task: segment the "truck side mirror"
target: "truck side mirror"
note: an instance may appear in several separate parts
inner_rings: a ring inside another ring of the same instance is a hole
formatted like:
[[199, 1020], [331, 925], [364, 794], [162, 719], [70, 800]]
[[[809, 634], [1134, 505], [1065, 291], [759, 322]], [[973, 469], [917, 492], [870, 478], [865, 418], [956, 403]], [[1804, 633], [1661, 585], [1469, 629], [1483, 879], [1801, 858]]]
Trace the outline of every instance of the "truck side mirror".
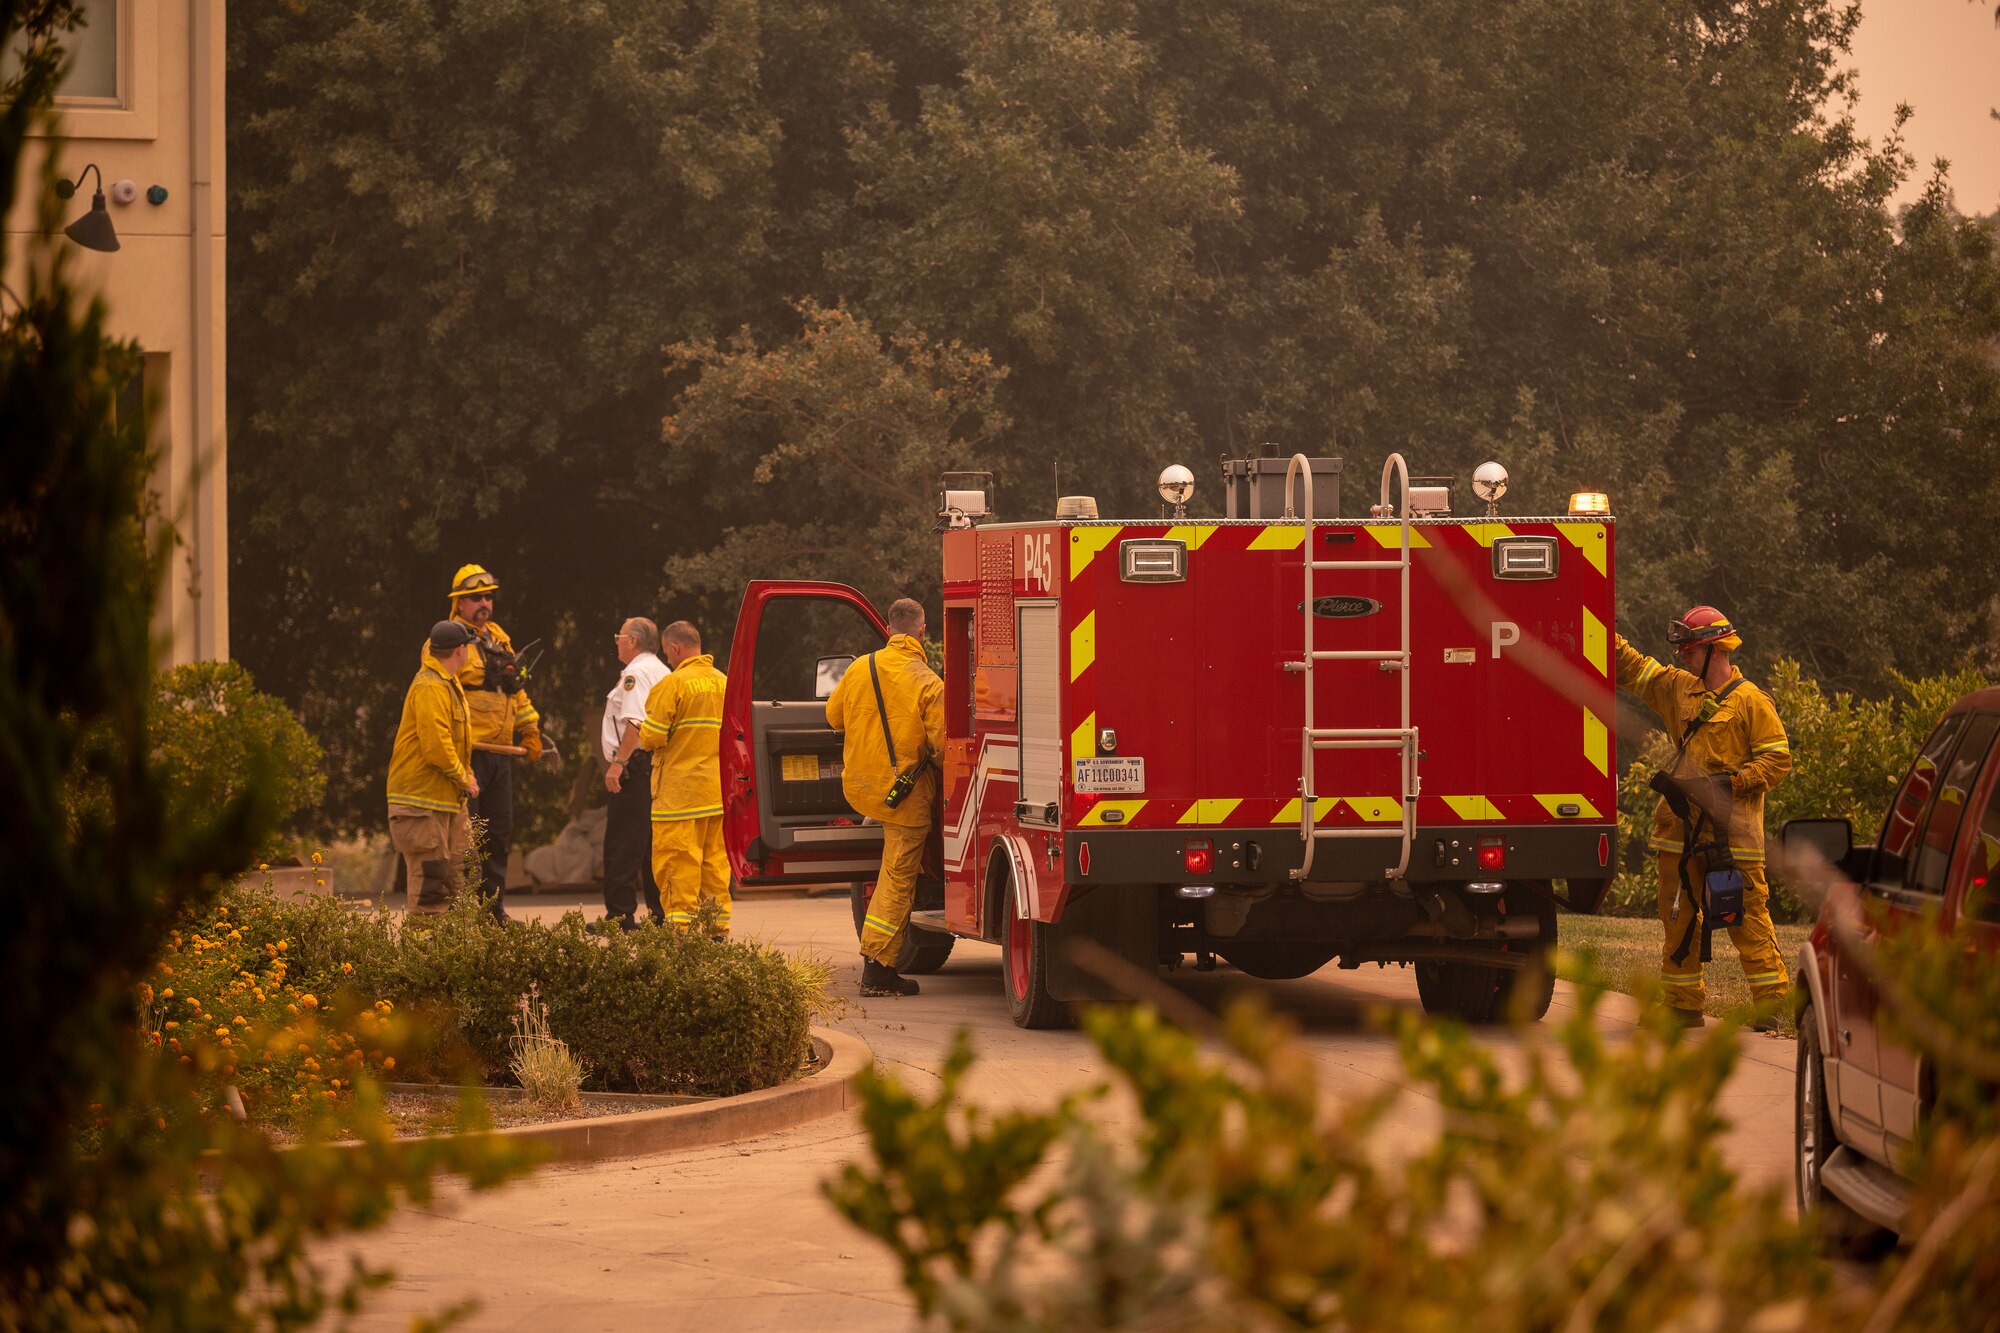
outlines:
[[1843, 869], [1853, 848], [1852, 828], [1849, 820], [1841, 817], [1788, 820], [1781, 829], [1781, 840], [1788, 853], [1800, 847], [1809, 847], [1820, 855], [1830, 866]]
[[856, 658], [852, 655], [836, 655], [819, 658], [816, 665], [815, 680], [815, 699], [822, 700], [828, 699], [841, 678]]

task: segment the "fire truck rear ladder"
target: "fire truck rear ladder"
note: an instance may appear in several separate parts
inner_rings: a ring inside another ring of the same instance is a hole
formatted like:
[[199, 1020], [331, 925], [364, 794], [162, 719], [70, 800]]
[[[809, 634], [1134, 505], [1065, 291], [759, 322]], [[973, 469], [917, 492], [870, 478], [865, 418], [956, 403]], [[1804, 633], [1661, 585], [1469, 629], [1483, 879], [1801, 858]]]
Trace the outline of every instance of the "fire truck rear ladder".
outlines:
[[[1301, 674], [1305, 683], [1300, 793], [1303, 864], [1290, 875], [1295, 881], [1309, 878], [1318, 839], [1379, 839], [1391, 836], [1386, 830], [1367, 828], [1321, 828], [1316, 826], [1315, 753], [1320, 750], [1392, 749], [1401, 751], [1399, 854], [1395, 865], [1384, 872], [1389, 881], [1400, 881], [1409, 870], [1419, 789], [1417, 730], [1411, 720], [1410, 581], [1411, 555], [1409, 472], [1401, 454], [1391, 454], [1383, 466], [1379, 514], [1390, 514], [1391, 475], [1400, 475], [1401, 487], [1399, 558], [1375, 560], [1316, 560], [1316, 512], [1313, 505], [1311, 467], [1305, 455], [1294, 454], [1287, 469], [1285, 491], [1287, 520], [1303, 512], [1304, 643], [1302, 660], [1285, 662], [1284, 670]], [[1397, 570], [1400, 575], [1400, 640], [1394, 649], [1316, 650], [1313, 646], [1315, 622], [1314, 574], [1318, 571]], [[1315, 726], [1315, 662], [1373, 660], [1400, 675], [1400, 718], [1397, 726], [1376, 728], [1323, 728]], [[1303, 510], [1293, 507], [1293, 477], [1302, 483]]]

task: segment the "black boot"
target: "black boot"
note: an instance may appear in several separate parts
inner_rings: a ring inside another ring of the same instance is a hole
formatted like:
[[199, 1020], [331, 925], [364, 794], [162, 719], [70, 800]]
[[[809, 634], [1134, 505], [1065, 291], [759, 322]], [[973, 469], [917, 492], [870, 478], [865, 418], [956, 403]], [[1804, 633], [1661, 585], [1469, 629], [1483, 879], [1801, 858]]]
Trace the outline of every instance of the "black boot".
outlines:
[[868, 997], [888, 997], [913, 996], [919, 993], [920, 988], [915, 981], [901, 977], [898, 972], [871, 959], [865, 958], [860, 988], [861, 995]]

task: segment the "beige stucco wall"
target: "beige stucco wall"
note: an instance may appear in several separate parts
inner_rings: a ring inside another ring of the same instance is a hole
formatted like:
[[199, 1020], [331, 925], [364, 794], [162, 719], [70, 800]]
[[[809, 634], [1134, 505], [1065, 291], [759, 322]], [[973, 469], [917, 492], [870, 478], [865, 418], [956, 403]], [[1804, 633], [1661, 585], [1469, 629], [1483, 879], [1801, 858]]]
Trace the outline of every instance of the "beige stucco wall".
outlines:
[[[87, 163], [97, 163], [106, 184], [129, 178], [138, 187], [139, 199], [123, 206], [106, 198], [122, 249], [106, 255], [65, 242], [75, 275], [104, 298], [112, 335], [137, 342], [147, 354], [146, 384], [158, 407], [152, 432], [161, 461], [155, 480], [163, 511], [175, 524], [177, 543], [155, 626], [169, 663], [228, 656], [228, 599], [225, 408], [224, 0], [101, 0], [122, 7], [128, 34], [123, 109], [59, 108], [61, 137], [45, 142], [61, 175], [74, 179]], [[16, 234], [34, 226], [34, 200], [24, 198], [5, 223]], [[62, 208], [65, 223], [86, 213], [93, 180]], [[169, 198], [157, 207], [145, 198], [150, 186], [165, 186]], [[25, 162], [24, 182], [37, 180], [41, 159]]]

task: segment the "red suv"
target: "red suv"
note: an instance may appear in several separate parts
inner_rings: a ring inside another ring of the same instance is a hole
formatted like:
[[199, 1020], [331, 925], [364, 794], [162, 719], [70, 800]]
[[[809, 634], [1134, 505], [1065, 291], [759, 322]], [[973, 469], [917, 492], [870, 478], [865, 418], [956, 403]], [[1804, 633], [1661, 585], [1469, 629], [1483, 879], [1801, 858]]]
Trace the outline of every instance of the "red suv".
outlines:
[[1850, 1242], [1902, 1228], [1912, 1186], [1905, 1173], [1920, 1123], [1930, 1108], [1930, 1079], [1925, 1057], [1895, 1041], [1878, 1022], [1878, 996], [1866, 977], [1838, 954], [1830, 937], [1830, 914], [1853, 908], [1867, 940], [1935, 918], [1935, 929], [1966, 932], [1984, 949], [2000, 943], [2000, 883], [1988, 882], [2000, 867], [2000, 687], [1967, 694], [1946, 710], [1894, 794], [1877, 846], [1855, 847], [1847, 820], [1796, 820], [1785, 824], [1784, 839], [1815, 847], [1855, 885], [1835, 890], [1800, 958], [1797, 973], [1808, 992], [1799, 1023], [1795, 1099], [1797, 1200], [1802, 1214], [1816, 1210], [1826, 1237]]

